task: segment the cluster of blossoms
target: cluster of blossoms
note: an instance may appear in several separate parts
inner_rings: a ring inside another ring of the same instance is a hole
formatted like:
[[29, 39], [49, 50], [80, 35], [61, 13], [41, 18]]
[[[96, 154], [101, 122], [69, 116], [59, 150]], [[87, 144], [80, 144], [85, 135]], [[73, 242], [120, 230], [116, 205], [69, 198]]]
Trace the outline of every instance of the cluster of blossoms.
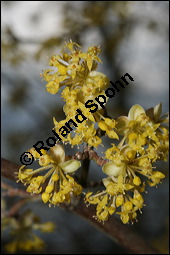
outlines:
[[[70, 41], [64, 48], [61, 54], [52, 56], [49, 63], [55, 70], [49, 69], [44, 71], [43, 76], [48, 83], [46, 86], [48, 92], [52, 94], [56, 94], [62, 86], [66, 86], [62, 91], [61, 95], [65, 102], [63, 109], [66, 116], [65, 120], [59, 122], [54, 118], [55, 131], [59, 132], [65, 123], [71, 119], [74, 121], [77, 109], [81, 110], [86, 119], [78, 125], [78, 127], [70, 133], [64, 136], [63, 143], [73, 146], [85, 143], [91, 149], [96, 148], [103, 143], [101, 134], [107, 135], [112, 140], [111, 147], [104, 152], [104, 164], [99, 164], [107, 177], [102, 180], [104, 189], [100, 192], [95, 193], [88, 191], [85, 195], [84, 201], [87, 205], [96, 204], [96, 219], [103, 222], [107, 220], [109, 216], [115, 213], [119, 214], [121, 219], [124, 224], [136, 219], [138, 209], [140, 212], [144, 204], [144, 199], [141, 193], [145, 191], [145, 179], [151, 187], [159, 184], [165, 175], [158, 171], [154, 171], [154, 163], [159, 160], [166, 161], [168, 154], [168, 115], [161, 116], [161, 109], [162, 105], [160, 104], [146, 111], [139, 105], [133, 105], [130, 110], [127, 116], [122, 116], [116, 119], [109, 118], [104, 116], [104, 111], [100, 106], [96, 112], [90, 111], [84, 105], [89, 100], [94, 100], [96, 96], [103, 95], [105, 89], [109, 87], [109, 79], [102, 73], [95, 71], [97, 67], [97, 62], [101, 62], [98, 56], [100, 50], [98, 46], [89, 47], [86, 53], [82, 52], [79, 45]], [[17, 174], [18, 179], [28, 186], [27, 191], [31, 193], [42, 194], [42, 198], [43, 202], [55, 205], [65, 202], [70, 204], [72, 197], [84, 194], [83, 187], [76, 182], [74, 178], [74, 174], [81, 166], [80, 160], [71, 159], [66, 156], [63, 146], [57, 143], [49, 152], [42, 149], [42, 156], [33, 148], [29, 150], [41, 167], [37, 170], [27, 169], [23, 165]], [[40, 172], [47, 172], [43, 175], [39, 175]]]
[[[42, 199], [44, 203], [50, 202], [50, 206], [51, 204], [55, 205], [64, 202], [70, 203], [72, 195], [76, 196], [81, 194], [82, 190], [81, 185], [77, 184], [73, 177], [69, 174], [75, 172], [81, 165], [80, 161], [76, 160], [66, 160], [65, 153], [63, 146], [58, 144], [50, 149], [49, 153], [43, 149], [41, 151], [43, 155], [42, 156], [33, 148], [28, 151], [34, 156], [34, 157], [38, 162], [41, 167], [38, 170], [28, 169], [23, 170], [24, 166], [19, 169], [18, 176], [19, 180], [25, 184], [29, 184], [26, 191], [33, 194], [37, 194], [42, 193]], [[46, 171], [46, 175], [39, 175], [39, 173]], [[43, 185], [46, 181], [48, 183], [44, 185], [46, 189], [44, 189]]]
[[[100, 48], [96, 46], [89, 47], [86, 53], [81, 51], [80, 46], [76, 43], [69, 42], [64, 48], [61, 55], [54, 55], [50, 60], [49, 65], [54, 67], [57, 71], [50, 69], [45, 70], [42, 76], [43, 76], [44, 80], [48, 82], [46, 86], [48, 92], [52, 94], [56, 94], [62, 86], [65, 86], [61, 94], [62, 97], [65, 102], [63, 109], [67, 119], [57, 122], [55, 118], [53, 119], [55, 127], [54, 129], [57, 133], [61, 132], [63, 125], [71, 119], [75, 122], [76, 110], [79, 109], [83, 112], [84, 115], [87, 119], [83, 121], [83, 123], [79, 124], [75, 131], [70, 133], [67, 136], [65, 130], [63, 130], [62, 135], [65, 136], [62, 141], [67, 142], [73, 146], [80, 144], [83, 142], [87, 143], [90, 146], [94, 146], [96, 147], [102, 143], [101, 138], [97, 135], [96, 130], [94, 123], [99, 121], [100, 117], [103, 113], [103, 110], [100, 105], [95, 113], [88, 112], [90, 111], [85, 107], [85, 103], [89, 100], [94, 100], [98, 96], [104, 94], [105, 89], [109, 87], [110, 81], [103, 73], [95, 71], [97, 67], [97, 62], [102, 62], [97, 55], [100, 53]], [[55, 73], [51, 74], [52, 70]], [[115, 124], [114, 120], [112, 125]]]
[[43, 222], [45, 223], [40, 222], [40, 219], [29, 210], [28, 210], [23, 213], [23, 214], [19, 216], [19, 218], [12, 217], [8, 217], [6, 216], [2, 217], [2, 230], [8, 230], [12, 240], [7, 243], [4, 248], [7, 253], [16, 253], [19, 251], [33, 252], [34, 251], [41, 251], [44, 249], [45, 245], [44, 241], [34, 233], [36, 229], [37, 230], [40, 230], [38, 231], [49, 233], [54, 231], [55, 227], [54, 223], [50, 222]]
[[[112, 147], [106, 150], [105, 157], [108, 161], [102, 168], [103, 172], [109, 176], [103, 179], [103, 183], [105, 187], [105, 190], [92, 196], [92, 192], [88, 192], [86, 195], [85, 201], [91, 204], [97, 204], [96, 213], [96, 218], [101, 221], [107, 220], [109, 216], [113, 214], [119, 206], [120, 207], [120, 211], [116, 213], [119, 214], [123, 223], [129, 222], [129, 220], [133, 221], [137, 216], [136, 212], [142, 208], [144, 204], [144, 200], [141, 194], [145, 189], [145, 182], [141, 176], [147, 177], [149, 186], [154, 186], [158, 184], [165, 175], [158, 171], [153, 171], [153, 164], [158, 160], [166, 160], [168, 152], [168, 130], [164, 126], [168, 120], [166, 115], [160, 118], [161, 110], [161, 104], [160, 104], [146, 112], [140, 105], [133, 105], [128, 114], [128, 117], [123, 116], [118, 118], [116, 126], [118, 134], [123, 137], [118, 145], [112, 144]], [[105, 126], [103, 126], [103, 130], [105, 130]]]

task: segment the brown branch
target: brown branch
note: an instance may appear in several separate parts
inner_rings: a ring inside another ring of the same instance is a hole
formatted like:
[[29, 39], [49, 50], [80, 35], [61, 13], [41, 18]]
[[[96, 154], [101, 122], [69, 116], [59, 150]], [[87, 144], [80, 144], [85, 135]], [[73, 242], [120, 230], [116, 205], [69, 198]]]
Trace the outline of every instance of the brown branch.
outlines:
[[94, 206], [91, 206], [87, 208], [84, 203], [79, 203], [79, 205], [72, 211], [87, 220], [93, 225], [101, 231], [105, 233], [107, 236], [113, 240], [119, 245], [127, 249], [128, 253], [137, 254], [159, 254], [159, 252], [154, 249], [155, 248], [150, 247], [148, 243], [139, 236], [136, 232], [131, 229], [126, 225], [125, 225], [119, 220], [115, 217], [111, 217], [103, 224], [96, 221], [93, 217], [94, 214], [95, 216], [95, 210]]
[[[156, 250], [150, 247], [145, 240], [142, 239], [137, 233], [132, 231], [127, 225], [125, 225], [115, 217], [110, 217], [110, 219], [103, 224], [96, 221], [93, 217], [94, 214], [95, 216], [95, 210], [94, 206], [87, 207], [80, 201], [78, 205], [76, 207], [72, 208], [72, 211], [91, 223], [100, 230], [102, 231], [121, 246], [128, 250], [129, 253], [138, 254], [159, 254]], [[15, 180], [14, 176], [14, 172], [18, 171], [18, 170], [20, 166], [7, 160], [3, 159], [2, 158], [1, 164], [2, 162], [1, 166], [2, 176], [3, 176], [12, 180]], [[67, 209], [71, 208], [63, 204], [63, 205], [60, 206], [63, 207]]]
[[11, 180], [16, 181], [15, 175], [14, 172], [17, 171], [18, 171], [18, 170], [20, 166], [19, 166], [16, 164], [8, 160], [1, 158], [1, 175], [6, 178]]
[[81, 171], [82, 169], [81, 174], [81, 176], [79, 182], [79, 183], [82, 187], [86, 187], [87, 185], [87, 181], [89, 169], [90, 163], [90, 159], [86, 158], [87, 159], [84, 159], [81, 166]]
[[86, 147], [85, 145], [84, 150], [83, 152], [78, 152], [74, 155], [69, 157], [71, 157], [73, 159], [82, 160], [86, 159], [90, 159], [95, 161], [97, 165], [102, 166], [106, 163], [107, 163], [107, 160], [103, 159], [103, 158], [98, 156], [97, 152], [94, 151], [94, 150], [87, 146]]
[[80, 185], [85, 188], [86, 186], [87, 188], [87, 183], [88, 175], [90, 164], [90, 158], [89, 151], [93, 149], [93, 147], [84, 146], [83, 151], [84, 158], [82, 163], [81, 170], [82, 170], [81, 172], [81, 176], [79, 182]]

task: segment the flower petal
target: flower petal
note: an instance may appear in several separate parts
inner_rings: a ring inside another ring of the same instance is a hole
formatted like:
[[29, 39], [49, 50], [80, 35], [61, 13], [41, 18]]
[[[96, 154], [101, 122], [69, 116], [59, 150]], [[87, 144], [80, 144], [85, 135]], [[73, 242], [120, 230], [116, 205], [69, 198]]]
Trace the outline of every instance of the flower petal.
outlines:
[[68, 161], [60, 163], [59, 165], [63, 171], [67, 172], [65, 173], [70, 173], [75, 172], [79, 167], [80, 169], [81, 163], [81, 162], [77, 160], [68, 160]]
[[133, 105], [129, 111], [128, 115], [128, 119], [130, 120], [134, 120], [141, 114], [145, 113], [145, 111], [142, 106], [135, 104], [137, 105]]
[[102, 167], [103, 172], [107, 174], [108, 175], [117, 177], [121, 173], [124, 168], [124, 165], [123, 164], [119, 166], [118, 166], [112, 162], [107, 162], [109, 163], [104, 164], [103, 169]]

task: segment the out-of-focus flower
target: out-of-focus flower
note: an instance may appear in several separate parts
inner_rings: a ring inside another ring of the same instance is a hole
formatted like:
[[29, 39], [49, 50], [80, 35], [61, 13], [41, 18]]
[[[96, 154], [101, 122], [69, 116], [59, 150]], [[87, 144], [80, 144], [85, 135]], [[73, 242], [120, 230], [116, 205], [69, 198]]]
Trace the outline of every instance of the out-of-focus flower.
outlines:
[[4, 247], [7, 253], [16, 253], [19, 251], [33, 252], [37, 251], [41, 251], [45, 248], [45, 244], [43, 240], [37, 236], [34, 232], [35, 228], [43, 232], [53, 232], [55, 229], [55, 224], [51, 222], [47, 222], [41, 223], [39, 217], [35, 216], [30, 210], [26, 210], [23, 214], [19, 216], [19, 218], [10, 217], [10, 221], [8, 223], [6, 227], [9, 229], [9, 233], [11, 237], [11, 241], [7, 243]]

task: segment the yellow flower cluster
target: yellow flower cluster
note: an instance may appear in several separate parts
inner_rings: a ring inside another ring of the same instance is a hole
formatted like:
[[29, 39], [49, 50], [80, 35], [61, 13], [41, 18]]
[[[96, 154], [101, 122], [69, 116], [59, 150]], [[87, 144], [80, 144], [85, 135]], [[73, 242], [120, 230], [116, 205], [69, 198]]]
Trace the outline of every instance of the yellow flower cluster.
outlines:
[[55, 224], [51, 222], [47, 222], [41, 223], [38, 217], [28, 210], [23, 213], [19, 218], [20, 219], [12, 218], [5, 219], [7, 223], [5, 227], [10, 230], [10, 234], [12, 238], [12, 240], [5, 245], [5, 249], [7, 253], [16, 253], [19, 251], [24, 251], [28, 252], [37, 251], [41, 251], [44, 249], [45, 245], [44, 241], [37, 236], [33, 231], [37, 229], [41, 231], [41, 232], [45, 232], [49, 233], [54, 231], [55, 227]]
[[[34, 157], [38, 162], [41, 167], [35, 170], [31, 169], [26, 169], [22, 165], [17, 174], [18, 179], [27, 186], [28, 184], [27, 191], [28, 192], [36, 194], [42, 193], [42, 199], [44, 203], [50, 202], [48, 203], [55, 205], [64, 202], [70, 203], [71, 197], [80, 195], [82, 191], [82, 187], [75, 182], [74, 178], [70, 176], [70, 173], [74, 173], [81, 165], [80, 161], [76, 160], [65, 160], [65, 152], [62, 145], [57, 145], [49, 149], [51, 150], [48, 154], [43, 148], [41, 151], [43, 155], [41, 157], [34, 148], [30, 149], [29, 151]], [[47, 172], [43, 175], [40, 175], [39, 176], [40, 172]]]
[[[55, 118], [54, 119], [55, 130], [58, 134], [61, 130], [61, 127], [69, 122], [70, 130], [75, 129], [74, 131], [65, 136], [62, 140], [74, 146], [82, 143], [82, 140], [90, 146], [96, 147], [103, 142], [97, 134], [96, 135], [95, 122], [99, 121], [98, 113], [103, 113], [103, 110], [100, 105], [95, 113], [91, 113], [85, 106], [85, 103], [89, 100], [94, 100], [98, 95], [103, 95], [105, 90], [109, 85], [109, 80], [103, 73], [95, 71], [97, 67], [97, 62], [102, 62], [97, 55], [100, 53], [100, 48], [96, 46], [89, 47], [87, 52], [82, 52], [80, 46], [76, 43], [70, 41], [63, 49], [61, 55], [54, 55], [50, 60], [49, 65], [53, 67], [55, 70], [49, 69], [44, 71], [43, 76], [44, 80], [48, 82], [46, 86], [48, 92], [52, 94], [56, 94], [62, 86], [65, 86], [61, 94], [62, 97], [65, 102], [63, 109], [67, 119], [57, 122]], [[83, 123], [78, 125], [75, 130], [76, 121], [75, 117], [77, 113], [76, 111], [77, 109], [81, 110], [83, 114], [87, 119], [83, 121]], [[70, 125], [70, 118], [72, 121]], [[53, 71], [55, 73], [50, 73]], [[75, 126], [72, 128], [73, 124]]]
[[161, 103], [154, 108], [147, 112], [139, 105], [134, 105], [129, 112], [128, 117], [122, 116], [117, 119], [117, 133], [124, 136], [117, 146], [113, 143], [111, 148], [107, 149], [105, 153], [105, 158], [109, 160], [109, 162], [105, 164], [102, 169], [104, 173], [108, 175], [108, 177], [103, 179], [105, 190], [92, 196], [92, 192], [88, 192], [85, 198], [85, 202], [89, 204], [97, 204], [95, 217], [100, 221], [106, 221], [110, 215], [111, 215], [118, 209], [117, 214], [119, 214], [123, 223], [127, 223], [130, 220], [136, 219], [138, 210], [140, 211], [144, 204], [144, 200], [141, 194], [145, 189], [145, 183], [141, 177], [141, 175], [147, 178], [149, 186], [154, 186], [161, 182], [161, 179], [165, 177], [165, 175], [158, 171], [153, 171], [153, 163], [157, 160], [166, 160], [168, 152], [168, 130], [166, 126], [163, 125], [167, 123], [168, 119], [166, 115], [160, 118], [161, 110]]
[[[166, 160], [168, 153], [168, 127], [167, 129], [168, 118], [167, 114], [161, 117], [161, 109], [162, 105], [160, 104], [146, 111], [139, 105], [133, 105], [127, 116], [121, 116], [115, 120], [108, 117], [104, 116], [104, 111], [99, 104], [97, 110], [92, 108], [97, 106], [94, 103], [89, 112], [86, 103], [89, 99], [93, 101], [96, 97], [104, 95], [104, 91], [109, 85], [109, 79], [102, 73], [95, 71], [97, 67], [97, 62], [101, 62], [98, 56], [100, 49], [96, 46], [89, 47], [87, 52], [82, 52], [80, 45], [71, 41], [65, 45], [60, 55], [53, 55], [49, 63], [53, 68], [44, 71], [43, 76], [48, 83], [46, 86], [48, 92], [55, 95], [61, 87], [65, 86], [61, 94], [65, 104], [63, 108], [66, 118], [59, 122], [54, 118], [54, 128], [57, 133], [63, 128], [62, 134], [64, 144], [68, 143], [73, 146], [85, 143], [90, 147], [97, 148], [102, 142], [101, 135], [105, 134], [111, 139], [113, 139], [112, 147], [105, 151], [105, 165], [101, 164], [103, 172], [108, 176], [101, 181], [103, 182], [104, 190], [95, 194], [89, 190], [85, 197], [86, 204], [96, 204], [96, 214], [94, 217], [98, 220], [104, 222], [115, 212], [119, 214], [123, 223], [127, 223], [136, 219], [138, 209], [140, 212], [144, 204], [144, 199], [141, 193], [145, 191], [145, 178], [150, 186], [154, 186], [160, 183], [165, 176], [163, 173], [154, 170], [153, 164], [158, 160]], [[61, 145], [57, 144], [51, 148], [49, 153], [42, 149], [42, 156], [33, 148], [29, 150], [41, 167], [35, 170], [31, 169], [25, 169], [23, 165], [17, 174], [18, 180], [28, 186], [27, 191], [31, 193], [41, 194], [44, 203], [49, 202], [49, 205], [55, 205], [65, 202], [70, 203], [73, 196], [79, 196], [82, 192], [83, 187], [76, 182], [72, 176], [81, 165], [80, 161], [76, 160], [67, 160], [64, 149]], [[77, 126], [75, 120], [76, 117], [82, 118]], [[70, 128], [71, 133], [64, 130], [65, 125]], [[84, 115], [86, 118], [81, 121]], [[77, 112], [82, 113], [77, 116]]]

